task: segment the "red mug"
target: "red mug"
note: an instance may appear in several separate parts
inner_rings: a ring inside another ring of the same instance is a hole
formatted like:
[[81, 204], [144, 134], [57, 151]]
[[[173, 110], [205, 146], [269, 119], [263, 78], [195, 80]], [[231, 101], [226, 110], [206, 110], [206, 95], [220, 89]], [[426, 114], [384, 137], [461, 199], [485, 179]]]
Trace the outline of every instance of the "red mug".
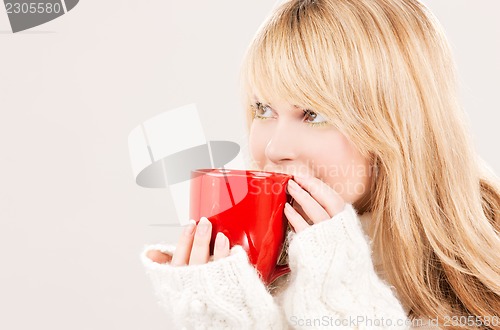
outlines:
[[251, 264], [255, 267], [265, 284], [270, 284], [277, 278], [290, 271], [287, 265], [276, 265], [286, 236], [287, 221], [284, 215], [284, 207], [286, 202], [291, 202], [291, 197], [286, 191], [286, 185], [293, 176], [280, 173], [245, 170], [219, 169], [199, 169], [191, 172], [190, 195], [190, 218], [198, 222], [201, 217], [206, 217], [212, 224], [212, 235], [210, 245], [210, 253], [213, 254], [215, 238], [218, 232], [222, 232], [229, 240], [230, 246], [241, 245], [247, 253]]

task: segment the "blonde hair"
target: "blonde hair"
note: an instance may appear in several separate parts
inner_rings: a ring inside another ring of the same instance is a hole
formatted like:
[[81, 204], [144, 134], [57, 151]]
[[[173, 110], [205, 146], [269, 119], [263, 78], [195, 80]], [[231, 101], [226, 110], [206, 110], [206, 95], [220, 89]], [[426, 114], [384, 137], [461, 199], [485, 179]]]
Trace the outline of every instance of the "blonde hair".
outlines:
[[282, 3], [262, 25], [248, 49], [242, 68], [242, 81], [249, 126], [252, 120], [251, 104], [254, 98], [267, 100], [277, 96], [289, 102], [321, 113], [371, 160], [378, 173], [372, 180], [370, 204], [366, 208], [372, 212], [373, 247], [381, 257], [390, 284], [394, 286], [402, 303], [410, 309], [410, 317], [440, 317], [442, 322], [444, 316], [500, 316], [500, 236], [500, 186], [493, 174], [487, 172], [473, 150], [457, 94], [455, 67], [449, 47], [440, 25], [422, 4], [414, 0], [293, 0]]

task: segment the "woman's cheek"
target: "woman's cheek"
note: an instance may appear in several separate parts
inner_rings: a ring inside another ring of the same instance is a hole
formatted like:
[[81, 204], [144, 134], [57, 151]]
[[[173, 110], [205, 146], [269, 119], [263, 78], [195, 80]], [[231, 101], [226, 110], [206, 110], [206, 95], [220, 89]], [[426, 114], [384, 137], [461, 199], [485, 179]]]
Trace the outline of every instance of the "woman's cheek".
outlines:
[[249, 139], [249, 150], [252, 158], [261, 169], [265, 164], [265, 148], [267, 144], [266, 141], [266, 136], [264, 130], [255, 123], [253, 123], [250, 130]]

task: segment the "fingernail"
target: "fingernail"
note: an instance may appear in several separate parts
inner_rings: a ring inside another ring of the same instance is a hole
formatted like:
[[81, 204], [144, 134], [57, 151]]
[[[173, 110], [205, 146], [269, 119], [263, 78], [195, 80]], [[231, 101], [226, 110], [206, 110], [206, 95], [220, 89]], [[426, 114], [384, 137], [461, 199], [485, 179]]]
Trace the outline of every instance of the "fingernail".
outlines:
[[220, 250], [225, 249], [227, 245], [228, 240], [226, 236], [221, 232], [219, 232], [217, 233], [216, 242], [216, 248]]
[[199, 222], [197, 232], [200, 234], [206, 234], [208, 231], [211, 224], [209, 220], [205, 217], [202, 217]]
[[191, 219], [186, 227], [185, 226], [184, 233], [185, 235], [189, 235], [188, 236], [193, 234], [196, 224], [195, 220]]
[[292, 190], [298, 190], [300, 187], [295, 181], [291, 180], [287, 181], [289, 182], [289, 188]]

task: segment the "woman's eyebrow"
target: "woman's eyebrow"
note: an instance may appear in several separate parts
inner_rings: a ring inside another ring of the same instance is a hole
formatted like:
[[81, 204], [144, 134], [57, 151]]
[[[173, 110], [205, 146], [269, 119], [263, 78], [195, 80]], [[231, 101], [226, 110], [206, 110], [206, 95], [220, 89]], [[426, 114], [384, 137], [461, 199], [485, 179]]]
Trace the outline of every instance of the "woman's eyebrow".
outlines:
[[[255, 102], [255, 103], [259, 103], [265, 106], [267, 106], [271, 108], [271, 110], [272, 110], [279, 113], [272, 105], [270, 102], [263, 102], [256, 99]], [[296, 105], [292, 105], [293, 109], [301, 110], [303, 111], [307, 111], [307, 109]]]

